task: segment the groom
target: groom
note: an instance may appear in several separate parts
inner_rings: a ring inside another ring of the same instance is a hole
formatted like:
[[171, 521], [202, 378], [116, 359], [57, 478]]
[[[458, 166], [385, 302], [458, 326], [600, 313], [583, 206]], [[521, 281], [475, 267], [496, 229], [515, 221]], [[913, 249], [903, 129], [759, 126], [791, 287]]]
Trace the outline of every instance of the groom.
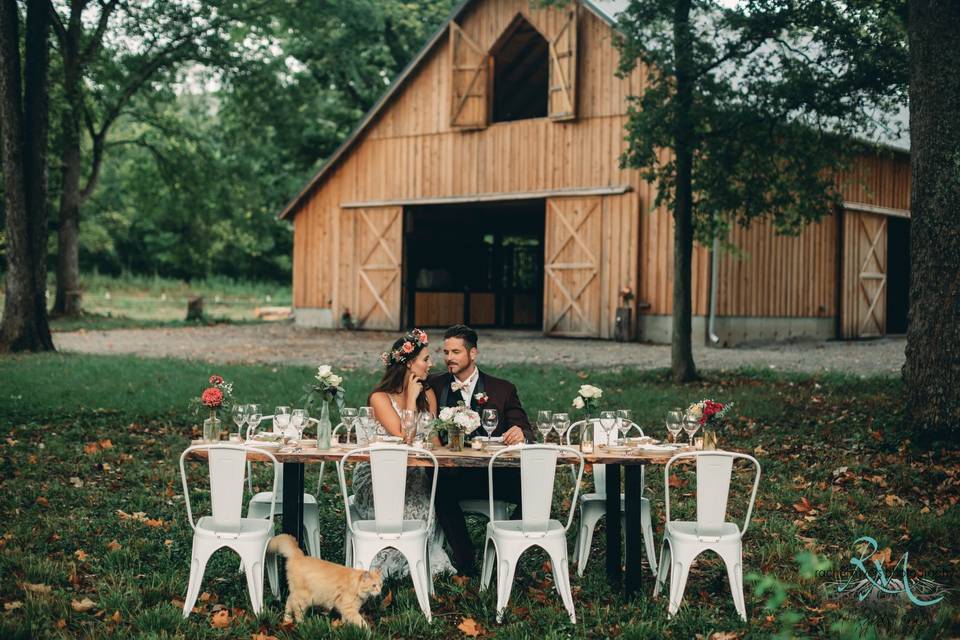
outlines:
[[[431, 376], [427, 382], [437, 395], [439, 408], [456, 406], [460, 401], [479, 413], [484, 409], [497, 408], [499, 423], [493, 435], [503, 437], [504, 445], [535, 442], [533, 429], [519, 399], [515, 386], [508, 381], [485, 374], [476, 367], [478, 338], [477, 332], [464, 325], [454, 325], [444, 333], [443, 354], [448, 373]], [[453, 552], [453, 562], [461, 575], [477, 575], [474, 563], [474, 551], [466, 526], [464, 514], [459, 505], [461, 499], [488, 499], [488, 472], [486, 468], [443, 468], [438, 478], [435, 509], [438, 522], [442, 528]], [[495, 498], [519, 505], [513, 517], [518, 517], [521, 499], [520, 471], [514, 468], [495, 469], [494, 487]]]

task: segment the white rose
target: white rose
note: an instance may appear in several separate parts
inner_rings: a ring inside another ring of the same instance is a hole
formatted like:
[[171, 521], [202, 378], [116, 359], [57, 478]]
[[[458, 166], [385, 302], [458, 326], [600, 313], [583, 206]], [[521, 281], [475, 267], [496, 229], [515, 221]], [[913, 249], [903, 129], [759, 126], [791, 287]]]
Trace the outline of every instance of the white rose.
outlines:
[[702, 408], [700, 403], [695, 403], [689, 406], [686, 413], [698, 419], [702, 416]]
[[583, 398], [578, 395], [578, 396], [574, 398], [573, 403], [573, 407], [577, 409], [582, 409], [586, 406], [585, 405]]
[[581, 385], [579, 393], [583, 398], [600, 398], [602, 395], [602, 391], [600, 388], [590, 385]]
[[320, 365], [317, 370], [317, 378], [319, 379], [324, 378], [328, 376], [332, 373], [332, 367], [329, 365]]
[[342, 381], [342, 377], [337, 375], [332, 374], [327, 377], [327, 382], [331, 385], [338, 388]]
[[472, 431], [480, 426], [480, 422], [479, 417], [476, 412], [471, 411], [459, 412], [454, 418], [454, 422], [466, 431]]
[[455, 412], [453, 407], [446, 407], [441, 410], [439, 416], [441, 420], [445, 421], [449, 421], [453, 416]]

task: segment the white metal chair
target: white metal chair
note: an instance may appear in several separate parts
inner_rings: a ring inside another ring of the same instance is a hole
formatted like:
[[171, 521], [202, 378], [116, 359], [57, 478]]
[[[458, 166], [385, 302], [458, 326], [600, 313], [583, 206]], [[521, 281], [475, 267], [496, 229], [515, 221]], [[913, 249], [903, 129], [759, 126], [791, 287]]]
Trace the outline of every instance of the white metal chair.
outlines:
[[[344, 534], [344, 564], [351, 567], [353, 563], [351, 537], [348, 527]], [[351, 517], [355, 520], [359, 520], [359, 514], [354, 503], [354, 494], [345, 496]], [[322, 461], [321, 463], [317, 486], [317, 494], [319, 495], [322, 491], [326, 461]], [[345, 430], [347, 439], [351, 430], [347, 428], [342, 421], [336, 425], [332, 431], [332, 439], [337, 437], [341, 430]], [[311, 418], [310, 421], [318, 424], [320, 421]], [[336, 462], [336, 468], [339, 469], [340, 463]]]
[[[670, 577], [668, 615], [672, 617], [677, 611], [683, 596], [690, 567], [699, 554], [707, 550], [714, 550], [725, 563], [735, 606], [742, 619], [747, 620], [742, 577], [742, 538], [748, 527], [760, 479], [761, 469], [758, 461], [749, 455], [725, 451], [699, 451], [679, 454], [671, 458], [664, 467], [666, 516], [665, 532], [660, 554], [660, 567], [654, 589], [654, 597], [657, 597], [669, 571]], [[697, 521], [670, 521], [669, 470], [675, 461], [695, 457], [697, 478], [696, 505]], [[736, 458], [748, 459], [756, 467], [756, 473], [743, 527], [725, 520], [733, 465]]]
[[[574, 548], [574, 561], [577, 565], [578, 576], [583, 576], [590, 555], [593, 535], [597, 524], [606, 514], [606, 466], [601, 464], [593, 464], [594, 492], [582, 494], [580, 498], [580, 524]], [[651, 504], [649, 498], [641, 497], [641, 527], [648, 563], [653, 574], [657, 575], [657, 564], [651, 513]], [[608, 444], [608, 435], [604, 430], [594, 425], [594, 444]], [[570, 433], [583, 426], [586, 420], [574, 422], [566, 433], [567, 444], [570, 445]], [[645, 468], [641, 466], [641, 495], [644, 491]], [[624, 494], [621, 494], [621, 514], [624, 512], [625, 504]], [[634, 422], [631, 428], [635, 428], [643, 435], [642, 429]], [[623, 516], [621, 515], [621, 526], [623, 526]]]
[[[436, 457], [430, 452], [399, 444], [383, 443], [357, 449], [344, 455], [338, 465], [338, 474], [344, 498], [350, 542], [352, 546], [352, 567], [359, 569], [369, 569], [374, 558], [382, 549], [395, 548], [406, 558], [419, 604], [428, 622], [432, 619], [429, 598], [434, 593], [428, 546], [433, 524], [438, 465]], [[433, 464], [433, 477], [428, 520], [404, 520], [404, 511], [408, 460], [409, 456], [429, 458]], [[348, 497], [345, 475], [346, 464], [349, 458], [369, 453], [370, 460], [374, 511], [374, 520], [354, 520], [352, 506]]]
[[[481, 583], [481, 592], [489, 585], [495, 563], [497, 570], [497, 622], [501, 621], [510, 595], [516, 566], [522, 553], [533, 546], [540, 546], [550, 557], [555, 586], [573, 624], [576, 619], [570, 583], [566, 534], [571, 524], [583, 472], [584, 462], [582, 454], [574, 448], [554, 445], [527, 445], [521, 444], [505, 448], [492, 456], [488, 468], [490, 511], [494, 512], [493, 500], [494, 468], [497, 460], [500, 456], [520, 453], [522, 520], [493, 520], [487, 524]], [[561, 453], [578, 459], [579, 467], [569, 514], [566, 524], [550, 518], [557, 460]]]
[[[207, 562], [214, 552], [223, 547], [228, 547], [239, 554], [246, 574], [248, 591], [254, 613], [259, 614], [263, 604], [263, 576], [266, 547], [273, 533], [273, 510], [269, 512], [266, 519], [241, 517], [244, 473], [247, 449], [243, 446], [235, 444], [208, 444], [190, 446], [180, 456], [180, 468], [188, 519], [194, 531], [189, 582], [182, 615], [188, 617], [197, 598]], [[194, 521], [184, 460], [191, 452], [207, 450], [212, 514]], [[271, 459], [276, 469], [277, 459], [265, 450], [262, 454]], [[274, 490], [278, 487], [275, 475]]]

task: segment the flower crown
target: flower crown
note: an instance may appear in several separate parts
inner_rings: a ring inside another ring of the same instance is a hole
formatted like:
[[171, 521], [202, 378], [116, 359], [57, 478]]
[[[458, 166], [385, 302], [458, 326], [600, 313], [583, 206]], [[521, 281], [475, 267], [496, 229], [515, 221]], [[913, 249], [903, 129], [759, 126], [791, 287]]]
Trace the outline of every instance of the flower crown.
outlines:
[[414, 329], [404, 336], [404, 342], [396, 349], [390, 352], [383, 352], [380, 356], [381, 362], [386, 366], [393, 364], [402, 364], [409, 360], [412, 354], [418, 349], [428, 345], [428, 337], [426, 333], [419, 329]]

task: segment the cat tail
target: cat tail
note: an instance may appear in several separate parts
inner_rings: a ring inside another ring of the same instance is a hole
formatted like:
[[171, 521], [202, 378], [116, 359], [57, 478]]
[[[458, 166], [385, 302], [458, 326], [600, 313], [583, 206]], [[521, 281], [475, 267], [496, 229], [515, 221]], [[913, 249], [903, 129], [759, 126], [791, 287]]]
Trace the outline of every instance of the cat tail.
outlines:
[[266, 551], [272, 553], [279, 554], [288, 559], [305, 556], [303, 552], [300, 548], [295, 539], [290, 534], [283, 534], [273, 537], [270, 541]]

